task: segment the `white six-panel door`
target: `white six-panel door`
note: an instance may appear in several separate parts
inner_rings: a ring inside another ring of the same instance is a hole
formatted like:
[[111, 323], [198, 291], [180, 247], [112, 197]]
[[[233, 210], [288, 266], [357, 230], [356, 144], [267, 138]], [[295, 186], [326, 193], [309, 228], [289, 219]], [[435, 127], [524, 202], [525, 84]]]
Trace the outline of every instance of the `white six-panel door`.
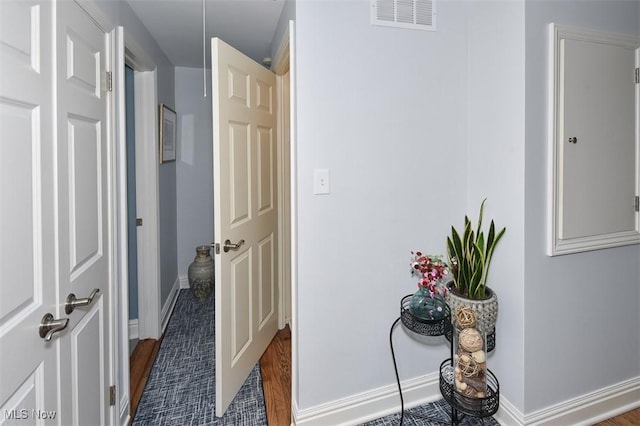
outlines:
[[[58, 424], [93, 425], [112, 423], [108, 391], [110, 376], [109, 296], [111, 268], [112, 226], [110, 175], [113, 157], [111, 139], [108, 129], [108, 102], [105, 82], [108, 40], [105, 33], [75, 1], [5, 1], [1, 3], [0, 74], [0, 252], [0, 423], [31, 419], [25, 425], [54, 415]], [[67, 326], [46, 341], [40, 337], [39, 327], [45, 313], [51, 313], [55, 319], [68, 320]], [[94, 289], [99, 289], [91, 303], [66, 313], [67, 296], [72, 293], [79, 299], [88, 298]]]
[[52, 50], [54, 34], [54, 11], [51, 1], [1, 1], [0, 6], [0, 424], [18, 423], [33, 424], [38, 415], [46, 413], [56, 417], [59, 411], [57, 395], [58, 340], [45, 341], [39, 336], [38, 325], [47, 312], [59, 317], [60, 312], [56, 291], [56, 268], [57, 250], [55, 235], [55, 106], [53, 79], [54, 54]]
[[57, 172], [59, 246], [58, 275], [60, 302], [64, 304], [69, 294], [73, 294], [78, 298], [88, 298], [94, 290], [99, 289], [90, 305], [77, 308], [67, 315], [70, 320], [68, 331], [61, 336], [61, 391], [65, 405], [61, 407], [61, 418], [65, 424], [84, 425], [109, 424], [109, 359], [110, 343], [108, 322], [109, 314], [111, 241], [109, 224], [115, 209], [110, 204], [110, 176], [112, 152], [107, 116], [108, 101], [107, 78], [107, 35], [75, 1], [60, 1], [58, 5], [57, 54], [58, 82], [57, 113], [58, 124], [57, 161]]
[[[212, 39], [214, 165], [214, 231], [218, 244], [215, 256], [216, 415], [221, 417], [277, 331], [277, 243], [276, 80], [274, 74], [219, 39]], [[238, 248], [224, 249], [226, 239]]]

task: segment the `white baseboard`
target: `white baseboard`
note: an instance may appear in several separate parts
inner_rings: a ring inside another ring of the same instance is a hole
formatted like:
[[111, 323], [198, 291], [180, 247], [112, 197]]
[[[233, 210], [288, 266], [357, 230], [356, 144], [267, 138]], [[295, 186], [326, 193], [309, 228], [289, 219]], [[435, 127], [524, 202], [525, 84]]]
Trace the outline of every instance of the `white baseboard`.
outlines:
[[[601, 390], [525, 415], [501, 395], [499, 410], [493, 418], [502, 425], [509, 426], [588, 426], [634, 409], [640, 407], [640, 376]], [[394, 384], [308, 409], [298, 410], [296, 400], [292, 405], [292, 425], [301, 426], [330, 425], [356, 425], [401, 411], [397, 385]], [[441, 399], [438, 372], [402, 382], [403, 395], [406, 409]]]
[[139, 319], [130, 319], [128, 323], [128, 332], [129, 340], [139, 339]]
[[181, 281], [178, 276], [175, 281], [170, 293], [170, 294], [162, 308], [161, 315], [161, 334], [164, 334], [165, 329], [168, 324], [169, 320], [177, 299], [181, 285], [180, 286]]
[[189, 284], [188, 277], [187, 275], [182, 275], [180, 276], [179, 277], [179, 285], [180, 289], [188, 289], [190, 288]]
[[[350, 425], [359, 424], [395, 413], [400, 411], [400, 400], [396, 383], [390, 385], [308, 409], [298, 410], [295, 403], [292, 408], [292, 424], [300, 426], [323, 425]], [[405, 409], [435, 401], [442, 398], [439, 389], [439, 373], [435, 372], [430, 374], [403, 381], [402, 386]]]
[[129, 401], [129, 396], [128, 392], [122, 396], [120, 403], [120, 426], [128, 426], [130, 422], [131, 418], [129, 412], [130, 408]]
[[640, 376], [609, 387], [561, 403], [526, 415], [522, 420], [522, 425], [549, 426], [561, 426], [570, 424], [577, 426], [588, 426], [634, 409], [640, 407]]

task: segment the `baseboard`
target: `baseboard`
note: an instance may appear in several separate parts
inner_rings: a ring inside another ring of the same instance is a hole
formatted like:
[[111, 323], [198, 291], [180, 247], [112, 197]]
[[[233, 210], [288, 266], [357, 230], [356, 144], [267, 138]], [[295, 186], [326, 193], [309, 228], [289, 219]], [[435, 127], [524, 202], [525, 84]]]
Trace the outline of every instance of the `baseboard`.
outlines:
[[[298, 410], [295, 402], [292, 407], [292, 424], [299, 426], [324, 425], [348, 425], [359, 424], [395, 413], [400, 411], [400, 402], [396, 383], [329, 403], [303, 410]], [[403, 397], [406, 409], [442, 399], [439, 388], [439, 374], [437, 372], [407, 380], [402, 382]]]
[[180, 289], [188, 289], [190, 288], [188, 278], [189, 277], [185, 275], [181, 275], [180, 277], [179, 275], [179, 285]]
[[129, 340], [139, 339], [139, 320], [137, 319], [130, 319], [128, 323], [128, 332]]
[[173, 286], [170, 292], [170, 294], [162, 308], [161, 315], [161, 335], [163, 334], [168, 324], [171, 314], [176, 303], [180, 288], [181, 288], [180, 282], [182, 282], [178, 276], [175, 281]]
[[522, 425], [549, 426], [573, 425], [578, 426], [588, 426], [634, 409], [640, 407], [640, 376], [620, 383], [544, 409], [525, 415], [523, 419]]
[[121, 398], [120, 405], [120, 426], [128, 426], [131, 420], [129, 412], [130, 408], [129, 401], [129, 396], [128, 392]]
[[524, 417], [523, 413], [519, 410], [509, 401], [501, 395], [500, 398], [498, 411], [493, 417], [499, 424], [507, 426], [524, 426]]
[[[577, 398], [525, 415], [506, 399], [501, 397], [499, 410], [493, 418], [502, 425], [513, 426], [589, 426], [640, 407], [640, 376]], [[393, 384], [367, 392], [304, 410], [298, 410], [296, 400], [292, 405], [292, 425], [301, 426], [330, 425], [355, 425], [386, 416], [400, 411], [397, 385]], [[405, 409], [442, 399], [439, 389], [439, 377], [437, 373], [405, 381], [402, 384]]]

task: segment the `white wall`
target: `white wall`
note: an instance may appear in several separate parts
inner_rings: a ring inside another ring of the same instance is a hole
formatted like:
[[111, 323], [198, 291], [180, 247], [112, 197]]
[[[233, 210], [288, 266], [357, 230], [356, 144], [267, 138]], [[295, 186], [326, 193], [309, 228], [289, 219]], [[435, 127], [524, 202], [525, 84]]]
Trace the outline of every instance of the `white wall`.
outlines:
[[211, 91], [211, 73], [207, 70], [207, 97], [203, 97], [203, 69], [176, 67], [176, 109], [178, 117], [178, 140], [179, 138], [177, 165], [177, 233], [178, 271], [181, 276], [186, 276], [189, 265], [195, 257], [195, 248], [200, 245], [208, 245], [214, 240], [213, 225], [212, 116]]
[[547, 146], [547, 25], [552, 22], [597, 30], [640, 35], [639, 1], [600, 1], [526, 2], [526, 100], [525, 273], [525, 375], [524, 380], [525, 398], [524, 411], [528, 413], [640, 376], [640, 245], [549, 258], [545, 254], [547, 192], [546, 188]]
[[[445, 238], [453, 221], [461, 221], [466, 211], [467, 101], [467, 42], [465, 4], [454, 2], [439, 2], [438, 32], [416, 31], [370, 26], [368, 1], [301, 1], [296, 4], [297, 58], [298, 300], [297, 330], [299, 355], [297, 409], [303, 410], [395, 382], [388, 337], [389, 327], [398, 316], [400, 299], [418, 288], [409, 273], [410, 250], [420, 249], [429, 253], [445, 253]], [[446, 344], [428, 347], [412, 341], [399, 329], [394, 339], [401, 377], [408, 378], [436, 372], [449, 352]], [[312, 177], [314, 168], [330, 169], [331, 195], [313, 195]]]

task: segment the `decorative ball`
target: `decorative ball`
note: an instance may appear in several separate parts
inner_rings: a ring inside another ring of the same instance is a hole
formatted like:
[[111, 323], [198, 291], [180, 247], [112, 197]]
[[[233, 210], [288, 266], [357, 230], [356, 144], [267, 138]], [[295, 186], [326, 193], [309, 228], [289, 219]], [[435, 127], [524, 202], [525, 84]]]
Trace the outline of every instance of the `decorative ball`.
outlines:
[[458, 368], [460, 369], [461, 373], [464, 377], [476, 377], [480, 371], [477, 362], [470, 356], [466, 355], [462, 355], [459, 359], [458, 364]]
[[483, 348], [484, 342], [482, 337], [478, 331], [474, 328], [465, 328], [460, 332], [459, 337], [459, 345], [464, 351], [471, 352], [475, 352], [480, 350]]
[[461, 329], [470, 328], [474, 328], [477, 322], [477, 318], [475, 313], [471, 307], [464, 305], [458, 308], [456, 312], [456, 320], [457, 324]]
[[479, 350], [479, 351], [474, 352], [471, 354], [474, 360], [479, 363], [484, 363], [486, 360], [486, 356], [484, 351], [483, 350]]

